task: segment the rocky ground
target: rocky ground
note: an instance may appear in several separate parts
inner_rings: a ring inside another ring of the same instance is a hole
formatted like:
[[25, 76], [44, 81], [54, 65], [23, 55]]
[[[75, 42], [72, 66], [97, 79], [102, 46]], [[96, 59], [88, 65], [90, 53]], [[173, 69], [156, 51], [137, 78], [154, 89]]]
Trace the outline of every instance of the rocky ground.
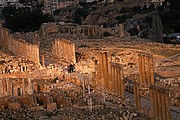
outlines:
[[129, 75], [127, 74], [134, 72], [138, 72], [137, 67], [138, 69], [138, 53], [147, 53], [153, 55], [155, 73], [163, 77], [179, 77], [180, 75], [180, 54], [179, 56], [180, 50], [180, 45], [170, 44], [166, 44], [151, 42], [150, 40], [138, 38], [139, 37], [128, 37], [124, 38], [112, 37], [108, 37], [103, 39], [98, 39], [91, 40], [93, 39], [85, 40], [75, 40], [73, 41], [76, 45], [77, 50], [75, 51], [82, 53], [87, 56], [89, 57], [93, 57], [93, 52], [99, 50], [97, 49], [108, 51], [108, 54], [111, 54], [114, 61], [118, 62], [124, 65], [125, 69], [125, 74]]
[[0, 119], [3, 120], [25, 120], [23, 119], [32, 120], [105, 120], [109, 119], [116, 120], [149, 120], [149, 118], [148, 117], [136, 112], [131, 104], [115, 96], [108, 95], [104, 96], [98, 93], [92, 93], [91, 97], [92, 101], [92, 106], [87, 104], [88, 98], [83, 98], [78, 102], [74, 103], [70, 106], [60, 108], [52, 111], [42, 110], [38, 111], [30, 110], [27, 108], [22, 108], [19, 110], [14, 110], [14, 111], [9, 109], [5, 111], [1, 111], [0, 114]]
[[[149, 40], [133, 37], [120, 38], [116, 37], [107, 37], [103, 39], [89, 39], [81, 40], [77, 39], [75, 40], [71, 40], [76, 46], [76, 52], [81, 53], [83, 56], [80, 62], [84, 61], [85, 62], [87, 61], [93, 64], [93, 60], [97, 51], [102, 50], [107, 51], [112, 57], [112, 61], [114, 61], [123, 64], [124, 68], [124, 72], [125, 76], [128, 76], [135, 73], [138, 73], [138, 53], [147, 53], [152, 54], [154, 59], [154, 63], [155, 77], [164, 78], [175, 78], [180, 77], [180, 45], [175, 45], [156, 43], [152, 42]], [[144, 120], [150, 119], [137, 112], [133, 109], [133, 106], [121, 99], [115, 96], [107, 95], [109, 96], [103, 96], [97, 93], [93, 93], [91, 97], [92, 101], [92, 106], [87, 103], [88, 97], [83, 98], [79, 101], [84, 101], [82, 106], [82, 102], [72, 104], [72, 105], [67, 107], [63, 107], [53, 111], [41, 110], [43, 111], [33, 111], [26, 108], [23, 108], [19, 110], [14, 111], [10, 110], [2, 111], [0, 113], [0, 118], [3, 120], [8, 120], [16, 119], [20, 120], [27, 119], [34, 119], [39, 120], [43, 119], [47, 120], [51, 119], [52, 120], [57, 120], [61, 119], [64, 120], [81, 119], [86, 120], [84, 119], [101, 120], [109, 119], [124, 120], [131, 119], [135, 120], [146, 119]], [[4, 60], [7, 65], [17, 62], [10, 62], [13, 61], [18, 61], [18, 58], [15, 59], [9, 55], [9, 57], [14, 60], [7, 60], [7, 54], [5, 58], [3, 52], [0, 59]], [[45, 57], [51, 56], [47, 47], [47, 50], [45, 45], [44, 51], [46, 52]], [[43, 71], [45, 76], [47, 72], [40, 67], [39, 72]], [[37, 69], [34, 73], [38, 73]], [[4, 61], [2, 65], [3, 67]], [[32, 63], [26, 62], [30, 64]]]

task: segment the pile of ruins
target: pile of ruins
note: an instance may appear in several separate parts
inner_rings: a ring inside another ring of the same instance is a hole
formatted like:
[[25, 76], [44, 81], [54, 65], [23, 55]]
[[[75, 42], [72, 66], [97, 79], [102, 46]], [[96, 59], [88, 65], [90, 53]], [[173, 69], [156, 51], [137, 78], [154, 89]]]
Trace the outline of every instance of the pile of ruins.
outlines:
[[[92, 94], [91, 89], [99, 92], [103, 95], [102, 100], [105, 104], [106, 98], [103, 96], [109, 95], [120, 98], [120, 100], [126, 103], [128, 101], [125, 96], [126, 91], [134, 94], [134, 106], [136, 112], [144, 114], [151, 119], [167, 120], [171, 120], [170, 109], [171, 105], [169, 95], [169, 90], [157, 85], [154, 80], [154, 67], [152, 54], [139, 53], [139, 73], [134, 75], [132, 81], [126, 81], [123, 73], [124, 71], [123, 65], [112, 61], [112, 55], [108, 55], [108, 51], [102, 50], [97, 50], [94, 60], [94, 71], [92, 71], [88, 77], [83, 74], [78, 75], [74, 73], [68, 75], [61, 66], [56, 67], [52, 65], [46, 66], [46, 62], [44, 54], [40, 47], [40, 40], [38, 40], [38, 36], [35, 32], [32, 38], [34, 42], [29, 42], [21, 37], [11, 34], [9, 30], [1, 26], [0, 27], [0, 46], [1, 50], [8, 51], [13, 54], [21, 57], [30, 61], [34, 64], [38, 65], [40, 67], [35, 67], [34, 73], [29, 71], [25, 64], [15, 68], [20, 70], [11, 69], [11, 72], [16, 72], [18, 73], [16, 77], [7, 77], [3, 74], [11, 74], [4, 71], [3, 69], [0, 75], [0, 109], [4, 110], [8, 109], [17, 110], [23, 107], [29, 108], [33, 110], [44, 110], [42, 109], [53, 110], [66, 106], [71, 106], [73, 100], [87, 101], [84, 105], [88, 105], [89, 109], [92, 111], [95, 104], [92, 99]], [[104, 32], [108, 31], [108, 29], [103, 29], [103, 27], [83, 25], [84, 26], [70, 25], [58, 25], [51, 23], [50, 25], [44, 24], [39, 31], [40, 36], [44, 38], [51, 34], [67, 34], [71, 36], [80, 36], [92, 38], [102, 38]], [[75, 48], [75, 44], [63, 38], [54, 38], [51, 44], [51, 51], [54, 58], [62, 59], [70, 64], [76, 64]], [[115, 36], [122, 37], [126, 34], [123, 29], [123, 25], [115, 25], [115, 30], [110, 32]], [[147, 98], [150, 102], [150, 110], [142, 108], [142, 97]], [[68, 94], [67, 97], [63, 91], [69, 88], [67, 87], [75, 89], [77, 93], [68, 90]], [[126, 87], [126, 83], [130, 82], [133, 86], [128, 89]], [[50, 74], [50, 77], [43, 78], [42, 72], [46, 75]], [[179, 112], [180, 114], [180, 99], [178, 99]], [[28, 75], [20, 75], [25, 72]], [[32, 76], [37, 72], [37, 76]], [[131, 115], [130, 119], [133, 119]], [[50, 71], [46, 70], [49, 68]]]

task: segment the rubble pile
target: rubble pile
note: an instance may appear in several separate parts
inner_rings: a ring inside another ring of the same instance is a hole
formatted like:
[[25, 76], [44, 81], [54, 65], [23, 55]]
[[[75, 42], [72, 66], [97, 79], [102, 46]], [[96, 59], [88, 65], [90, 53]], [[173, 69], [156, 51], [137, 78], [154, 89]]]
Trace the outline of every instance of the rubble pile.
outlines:
[[[79, 88], [79, 89], [75, 88], [77, 89], [65, 90], [56, 90], [51, 92], [53, 93], [48, 93], [49, 96], [53, 97], [54, 103], [56, 100], [57, 104], [57, 109], [56, 107], [52, 109], [47, 109], [47, 106], [45, 105], [44, 104], [51, 104], [44, 101], [48, 100], [44, 96], [44, 98], [37, 97], [42, 95], [43, 94], [32, 95], [44, 100], [43, 104], [37, 99], [38, 104], [37, 105], [36, 109], [32, 109], [36, 107], [28, 107], [30, 108], [23, 107], [16, 109], [13, 110], [11, 106], [11, 109], [8, 109], [0, 112], [0, 118], [3, 119], [48, 119], [56, 120], [59, 119], [67, 120], [74, 119], [90, 119], [94, 120], [99, 119], [117, 119], [121, 120], [126, 119], [143, 119], [148, 120], [149, 118], [148, 117], [136, 112], [131, 104], [124, 100], [118, 97], [106, 94], [105, 96], [102, 96], [102, 94], [94, 91], [91, 92], [91, 95], [88, 95], [88, 93]], [[24, 97], [24, 100], [21, 98], [21, 100], [26, 101], [25, 100], [25, 96], [19, 96], [18, 100], [21, 97]], [[91, 100], [91, 104], [88, 103], [89, 100]], [[30, 105], [32, 105], [33, 102], [32, 101]], [[41, 107], [41, 105], [43, 106], [45, 107]]]
[[5, 54], [1, 52], [0, 55], [1, 53], [0, 58], [0, 73], [5, 74], [10, 74], [22, 72], [32, 72], [38, 68], [38, 65], [24, 58], [22, 58], [12, 55]]

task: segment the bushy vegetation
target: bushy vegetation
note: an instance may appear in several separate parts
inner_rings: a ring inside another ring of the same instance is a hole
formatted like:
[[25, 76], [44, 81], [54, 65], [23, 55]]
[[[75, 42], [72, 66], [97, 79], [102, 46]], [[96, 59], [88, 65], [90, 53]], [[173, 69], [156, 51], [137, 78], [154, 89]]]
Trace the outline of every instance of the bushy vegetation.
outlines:
[[168, 10], [168, 11], [161, 14], [161, 16], [163, 23], [164, 31], [165, 33], [176, 32], [180, 32], [180, 0], [167, 0], [165, 1], [169, 1], [170, 5], [170, 6], [165, 5], [165, 6]]
[[37, 8], [39, 7], [33, 9], [33, 10], [29, 8], [25, 7], [26, 8], [20, 8], [16, 9], [15, 7], [10, 6], [8, 7], [3, 8], [2, 12], [4, 17], [5, 17], [6, 21], [5, 26], [12, 31], [17, 32], [22, 32], [20, 31], [26, 32], [38, 30], [42, 23], [47, 22], [52, 18], [47, 14], [44, 15], [41, 10], [40, 8]]
[[91, 6], [96, 5], [97, 5], [97, 1], [91, 2], [93, 3], [88, 3], [80, 1], [79, 4], [81, 7], [82, 8], [79, 8], [75, 11], [74, 22], [78, 24], [81, 24], [82, 23], [82, 19], [85, 19], [89, 13], [90, 9], [93, 9], [91, 8], [96, 9], [94, 6], [94, 8]]

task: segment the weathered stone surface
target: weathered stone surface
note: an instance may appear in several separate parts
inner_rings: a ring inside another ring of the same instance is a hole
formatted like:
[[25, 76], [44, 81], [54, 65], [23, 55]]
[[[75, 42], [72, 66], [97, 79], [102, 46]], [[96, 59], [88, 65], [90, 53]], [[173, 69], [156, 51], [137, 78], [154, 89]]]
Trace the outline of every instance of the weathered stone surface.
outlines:
[[21, 107], [22, 106], [18, 103], [9, 103], [9, 109], [15, 110], [19, 110]]
[[55, 103], [48, 103], [47, 106], [47, 110], [50, 111], [57, 109], [57, 104]]

